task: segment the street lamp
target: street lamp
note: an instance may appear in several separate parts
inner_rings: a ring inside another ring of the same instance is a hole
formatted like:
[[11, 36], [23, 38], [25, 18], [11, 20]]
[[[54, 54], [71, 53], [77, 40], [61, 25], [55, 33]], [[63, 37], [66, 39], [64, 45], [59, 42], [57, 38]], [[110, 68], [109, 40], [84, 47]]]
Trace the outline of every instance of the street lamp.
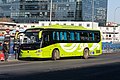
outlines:
[[92, 0], [92, 28], [93, 30], [93, 26], [94, 18], [94, 0]]
[[52, 0], [51, 0], [50, 7], [50, 24], [51, 26], [52, 16]]
[[116, 7], [114, 13], [114, 28], [113, 29], [114, 33], [113, 37], [113, 41], [115, 41], [115, 15], [118, 8], [119, 10], [120, 7]]

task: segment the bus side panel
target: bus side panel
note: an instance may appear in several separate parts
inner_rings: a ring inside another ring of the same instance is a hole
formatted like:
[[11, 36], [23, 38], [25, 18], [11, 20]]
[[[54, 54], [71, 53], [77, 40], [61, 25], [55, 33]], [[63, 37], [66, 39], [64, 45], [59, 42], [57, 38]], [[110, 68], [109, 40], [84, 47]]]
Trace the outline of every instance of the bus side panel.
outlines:
[[90, 52], [90, 55], [98, 55], [102, 54], [102, 47], [101, 42], [99, 43], [60, 43], [60, 49], [61, 57], [65, 57], [74, 56], [83, 56], [83, 52], [85, 48], [88, 48]]
[[60, 52], [60, 57], [66, 57], [79, 56], [83, 56], [83, 52], [85, 48], [88, 48], [90, 52], [90, 55], [98, 55], [102, 54], [102, 47], [101, 42], [99, 43], [59, 43], [48, 46], [45, 47], [37, 50], [22, 50], [22, 57], [29, 57], [44, 58], [51, 58], [52, 57], [52, 53], [54, 49], [58, 49]]

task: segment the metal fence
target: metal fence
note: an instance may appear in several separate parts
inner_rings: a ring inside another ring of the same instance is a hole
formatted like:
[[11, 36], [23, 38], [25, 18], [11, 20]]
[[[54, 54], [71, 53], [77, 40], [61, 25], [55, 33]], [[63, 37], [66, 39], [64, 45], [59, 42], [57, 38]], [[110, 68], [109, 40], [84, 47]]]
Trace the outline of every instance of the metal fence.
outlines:
[[116, 43], [108, 42], [110, 43], [106, 42], [103, 42], [102, 45], [102, 49], [103, 53], [116, 53], [120, 52], [120, 43]]

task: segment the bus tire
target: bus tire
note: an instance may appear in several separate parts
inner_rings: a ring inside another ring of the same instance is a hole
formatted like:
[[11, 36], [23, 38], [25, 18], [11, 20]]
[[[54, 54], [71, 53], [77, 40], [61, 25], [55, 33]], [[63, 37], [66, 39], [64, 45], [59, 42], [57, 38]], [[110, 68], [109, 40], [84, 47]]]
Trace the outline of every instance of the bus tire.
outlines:
[[83, 56], [84, 59], [88, 59], [89, 55], [89, 49], [84, 49]]
[[59, 50], [55, 49], [54, 49], [52, 53], [52, 59], [55, 60], [60, 59], [60, 54]]

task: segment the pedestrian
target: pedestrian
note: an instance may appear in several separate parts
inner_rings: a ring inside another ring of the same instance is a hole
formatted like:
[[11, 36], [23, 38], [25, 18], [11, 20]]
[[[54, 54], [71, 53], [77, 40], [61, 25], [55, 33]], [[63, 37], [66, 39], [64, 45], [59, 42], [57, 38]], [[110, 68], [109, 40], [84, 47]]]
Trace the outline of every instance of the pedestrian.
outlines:
[[9, 53], [9, 42], [5, 41], [3, 45], [3, 50], [5, 61], [7, 61]]
[[17, 40], [14, 42], [13, 49], [15, 52], [15, 59], [18, 59], [18, 55], [19, 51], [18, 53], [19, 45]]

